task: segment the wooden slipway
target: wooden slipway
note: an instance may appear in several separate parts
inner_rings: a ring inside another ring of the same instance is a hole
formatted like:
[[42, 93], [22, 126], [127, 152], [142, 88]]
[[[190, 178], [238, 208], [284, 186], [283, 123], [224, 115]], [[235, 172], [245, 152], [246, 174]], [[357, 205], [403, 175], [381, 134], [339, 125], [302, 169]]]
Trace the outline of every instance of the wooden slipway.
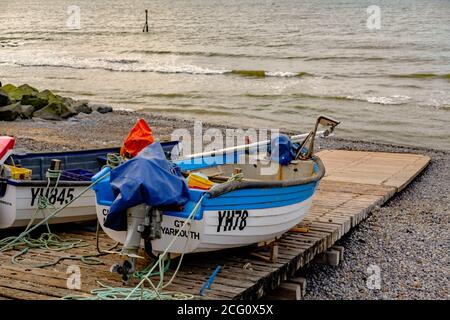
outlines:
[[[278, 242], [278, 257], [276, 262], [268, 262], [251, 254], [255, 248], [245, 248], [219, 252], [186, 256], [174, 282], [166, 290], [190, 293], [202, 299], [258, 299], [278, 286], [281, 282], [291, 277], [300, 268], [309, 262], [318, 254], [327, 250], [340, 238], [368, 216], [374, 208], [383, 204], [395, 194], [404, 188], [428, 165], [430, 158], [422, 155], [328, 150], [317, 153], [325, 163], [327, 174], [322, 181], [313, 201], [313, 206], [299, 227], [307, 227], [308, 232], [287, 232]], [[123, 286], [118, 275], [110, 273], [109, 269], [112, 264], [119, 261], [120, 257], [112, 254], [102, 257], [104, 265], [89, 266], [77, 261], [65, 260], [55, 266], [42, 269], [30, 267], [37, 264], [51, 261], [60, 256], [95, 253], [95, 233], [86, 231], [73, 231], [73, 227], [67, 226], [72, 230], [59, 234], [65, 237], [75, 237], [82, 238], [89, 242], [90, 246], [71, 250], [67, 252], [59, 252], [34, 249], [19, 258], [17, 264], [11, 263], [11, 257], [19, 251], [10, 251], [0, 254], [0, 298], [15, 299], [57, 299], [67, 295], [88, 295], [91, 290], [99, 287], [97, 281], [113, 286]], [[78, 264], [81, 271], [81, 290], [71, 290], [67, 288], [68, 265]], [[209, 290], [204, 290], [204, 296], [198, 296], [200, 289], [219, 264], [221, 269]], [[113, 242], [102, 233], [100, 239], [102, 247], [110, 246]], [[165, 279], [169, 279], [172, 269]], [[269, 255], [267, 251], [260, 254]]]

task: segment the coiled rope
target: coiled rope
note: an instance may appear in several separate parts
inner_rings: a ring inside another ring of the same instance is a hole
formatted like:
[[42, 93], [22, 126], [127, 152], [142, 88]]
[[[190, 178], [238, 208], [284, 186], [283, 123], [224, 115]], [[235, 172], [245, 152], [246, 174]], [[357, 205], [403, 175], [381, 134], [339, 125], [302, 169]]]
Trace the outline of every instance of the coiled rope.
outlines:
[[124, 158], [118, 154], [112, 153], [108, 153], [107, 156], [107, 162], [106, 166], [111, 167], [109, 168], [114, 168], [118, 166], [124, 162]]
[[227, 182], [236, 181], [242, 181], [244, 178], [244, 174], [242, 173], [234, 173], [227, 181]]
[[[49, 192], [43, 192], [38, 199], [38, 207], [24, 231], [17, 236], [8, 237], [0, 240], [0, 252], [4, 252], [8, 250], [12, 250], [22, 246], [26, 247], [19, 252], [11, 257], [12, 263], [17, 264], [17, 258], [28, 252], [30, 248], [37, 248], [56, 251], [61, 251], [76, 248], [88, 246], [82, 239], [71, 239], [63, 240], [58, 235], [51, 233], [48, 221], [77, 200], [99, 182], [109, 175], [109, 171], [81, 191], [78, 195], [59, 208], [55, 208], [49, 201], [46, 195], [50, 195], [56, 190], [60, 176], [60, 171], [56, 170], [48, 170], [47, 175], [48, 180], [46, 190]], [[79, 260], [87, 264], [104, 264], [101, 260], [96, 258], [107, 253], [100, 252], [98, 244], [98, 224], [97, 226], [97, 248], [99, 253], [91, 255], [79, 256], [74, 255], [59, 257], [56, 261], [35, 266], [33, 267], [41, 268], [54, 265], [65, 259], [75, 260]], [[43, 220], [32, 226], [38, 213], [49, 207], [54, 208], [53, 212], [47, 216], [43, 215]], [[45, 224], [48, 232], [41, 234], [39, 238], [35, 239], [31, 238], [30, 234], [35, 230]], [[56, 179], [55, 185], [50, 189], [51, 179]]]
[[[162, 291], [172, 283], [176, 276], [182, 263], [183, 258], [185, 254], [185, 249], [181, 255], [177, 266], [172, 276], [168, 282], [164, 284], [164, 274], [168, 271], [170, 260], [164, 267], [164, 261], [168, 255], [170, 249], [183, 231], [187, 226], [191, 227], [191, 221], [200, 208], [206, 193], [199, 200], [181, 227], [168, 245], [163, 253], [159, 255], [158, 259], [153, 265], [146, 268], [137, 274], [140, 278], [140, 282], [133, 288], [114, 287], [108, 286], [98, 282], [102, 288], [95, 289], [90, 292], [94, 297], [76, 296], [67, 296], [62, 298], [66, 300], [112, 300], [116, 299], [135, 300], [186, 300], [193, 299], [195, 295], [180, 292]], [[159, 281], [156, 286], [150, 278], [157, 275], [159, 275]], [[149, 283], [151, 288], [144, 288], [145, 283]], [[189, 237], [185, 244], [185, 248], [188, 246]], [[154, 270], [158, 267], [157, 271]]]

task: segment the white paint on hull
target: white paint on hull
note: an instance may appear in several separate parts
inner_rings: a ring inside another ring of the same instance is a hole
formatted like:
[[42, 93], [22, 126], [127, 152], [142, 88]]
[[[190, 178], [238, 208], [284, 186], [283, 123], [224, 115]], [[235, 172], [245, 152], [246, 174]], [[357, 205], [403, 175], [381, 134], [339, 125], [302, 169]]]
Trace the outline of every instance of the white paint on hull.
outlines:
[[[169, 251], [173, 253], [186, 253], [210, 251], [251, 245], [259, 242], [268, 241], [279, 237], [300, 222], [311, 207], [312, 197], [304, 201], [290, 205], [280, 207], [261, 209], [248, 209], [248, 215], [245, 219], [245, 227], [239, 229], [240, 224], [239, 220], [234, 219], [231, 225], [231, 230], [224, 230], [224, 221], [220, 224], [218, 211], [205, 211], [203, 214], [203, 219], [192, 221], [190, 227], [186, 228], [181, 237], [176, 240]], [[185, 219], [176, 217], [164, 215], [162, 223], [162, 238], [157, 240], [152, 241], [153, 250], [161, 252], [165, 250], [183, 223]], [[123, 243], [125, 239], [126, 235], [125, 231], [120, 232], [104, 227], [103, 223], [110, 207], [107, 206], [97, 205], [97, 216], [104, 231], [114, 240]]]
[[[35, 213], [37, 208], [36, 188], [45, 188], [43, 187], [36, 187], [8, 185], [4, 196], [0, 198], [0, 229], [12, 227], [17, 227], [26, 226]], [[82, 196], [66, 208], [55, 217], [49, 221], [50, 224], [70, 222], [75, 222], [91, 220], [95, 220], [95, 194], [91, 189]], [[66, 196], [70, 189], [74, 189], [69, 193], [74, 197], [78, 196], [85, 187], [82, 186], [78, 187], [61, 187], [57, 188], [57, 196], [59, 196], [59, 200], [55, 199], [55, 208], [60, 207], [70, 200], [72, 196]], [[36, 219], [36, 223], [43, 219], [43, 215], [47, 216], [56, 209], [50, 208], [46, 208]]]

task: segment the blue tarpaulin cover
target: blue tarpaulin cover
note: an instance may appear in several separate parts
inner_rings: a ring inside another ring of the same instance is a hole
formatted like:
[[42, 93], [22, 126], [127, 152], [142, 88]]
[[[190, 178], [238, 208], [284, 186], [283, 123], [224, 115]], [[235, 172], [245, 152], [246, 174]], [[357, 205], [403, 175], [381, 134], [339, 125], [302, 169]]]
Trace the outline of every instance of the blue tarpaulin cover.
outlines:
[[109, 228], [118, 231], [126, 230], [127, 224], [126, 210], [137, 205], [145, 203], [150, 206], [161, 208], [179, 206], [184, 205], [189, 199], [189, 190], [187, 184], [178, 167], [167, 160], [163, 150], [159, 142], [154, 142], [143, 150], [135, 157], [112, 170], [110, 177], [110, 184], [116, 197], [110, 208], [110, 212], [107, 216], [104, 225]]
[[296, 154], [296, 144], [293, 144], [291, 140], [286, 134], [281, 134], [271, 139], [271, 160], [276, 161], [282, 165], [287, 165], [295, 158]]

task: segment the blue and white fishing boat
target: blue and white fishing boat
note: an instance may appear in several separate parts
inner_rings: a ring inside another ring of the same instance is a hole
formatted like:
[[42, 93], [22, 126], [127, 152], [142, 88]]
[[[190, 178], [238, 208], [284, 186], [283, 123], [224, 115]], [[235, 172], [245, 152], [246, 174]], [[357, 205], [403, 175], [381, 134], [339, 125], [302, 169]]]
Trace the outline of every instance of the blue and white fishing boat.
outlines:
[[[297, 147], [297, 152], [289, 160], [248, 152], [253, 147], [269, 143], [264, 142], [225, 150], [191, 156], [187, 159], [176, 161], [184, 176], [198, 175], [211, 182], [212, 186], [209, 190], [190, 188], [183, 194], [183, 184], [177, 180], [168, 187], [158, 182], [162, 194], [151, 194], [159, 192], [157, 188], [148, 185], [150, 179], [159, 180], [159, 173], [163, 170], [171, 171], [170, 167], [155, 161], [156, 170], [152, 165], [147, 178], [132, 174], [142, 167], [142, 175], [146, 175], [144, 166], [158, 158], [158, 146], [149, 146], [142, 158], [130, 165], [130, 169], [108, 176], [108, 168], [94, 177], [97, 205], [97, 216], [105, 232], [113, 239], [124, 244], [122, 252], [132, 257], [138, 256], [138, 247], [144, 247], [147, 252], [163, 252], [170, 246], [169, 252], [178, 254], [210, 251], [245, 246], [276, 239], [300, 222], [308, 211], [319, 182], [326, 172], [321, 160], [313, 154], [313, 143], [319, 123], [330, 126], [331, 130], [339, 123], [331, 119], [320, 117], [315, 127]], [[110, 210], [119, 202], [130, 201], [135, 200], [129, 207], [118, 205], [128, 210], [123, 216], [122, 227], [116, 228], [111, 223]], [[134, 195], [125, 194], [132, 189], [139, 193], [148, 186], [147, 197], [163, 197], [168, 194], [160, 203], [168, 204], [167, 200], [173, 191], [174, 202], [168, 206], [150, 205], [156, 199], [136, 200]], [[220, 155], [216, 163], [211, 164], [210, 157]], [[187, 220], [187, 227], [179, 232]]]

